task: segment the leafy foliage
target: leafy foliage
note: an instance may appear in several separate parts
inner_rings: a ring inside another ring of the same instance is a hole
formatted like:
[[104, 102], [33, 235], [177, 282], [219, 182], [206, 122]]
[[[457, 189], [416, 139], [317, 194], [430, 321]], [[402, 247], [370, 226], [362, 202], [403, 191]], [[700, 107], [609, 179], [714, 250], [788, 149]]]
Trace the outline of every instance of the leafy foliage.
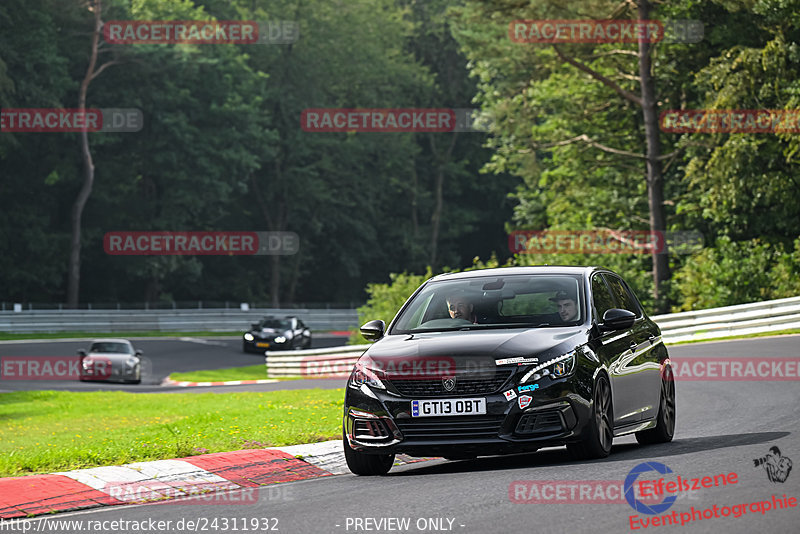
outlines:
[[[429, 267], [424, 275], [417, 275], [406, 273], [390, 273], [390, 283], [374, 283], [367, 286], [368, 299], [365, 305], [358, 308], [359, 325], [368, 321], [377, 319], [382, 320], [388, 325], [408, 299], [424, 281], [428, 280], [433, 275]], [[349, 341], [350, 344], [366, 343], [356, 329], [351, 334]]]

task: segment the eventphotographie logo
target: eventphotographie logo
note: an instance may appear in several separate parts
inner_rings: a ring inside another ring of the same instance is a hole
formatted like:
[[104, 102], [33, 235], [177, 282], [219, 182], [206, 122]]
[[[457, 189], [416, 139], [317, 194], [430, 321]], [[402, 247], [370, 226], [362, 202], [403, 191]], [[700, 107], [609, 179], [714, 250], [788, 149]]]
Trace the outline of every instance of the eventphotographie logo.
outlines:
[[110, 255], [293, 255], [299, 251], [299, 236], [293, 232], [213, 231], [152, 231], [148, 232], [126, 231], [115, 231], [104, 234], [104, 251]]
[[284, 20], [259, 22], [253, 21], [209, 21], [117, 20], [105, 22], [103, 29], [103, 37], [108, 44], [291, 44], [299, 39], [299, 26], [297, 22]]
[[781, 455], [780, 449], [776, 446], [772, 446], [766, 455], [760, 458], [753, 459], [755, 469], [761, 467], [766, 471], [768, 479], [774, 483], [783, 483], [787, 480], [792, 468], [792, 461], [787, 457]]
[[88, 108], [84, 109], [74, 108], [5, 108], [0, 110], [0, 132], [26, 132], [41, 133], [64, 132], [102, 132], [107, 133], [130, 132], [138, 132], [143, 128], [144, 122], [142, 110], [134, 108], [108, 108], [102, 109]]

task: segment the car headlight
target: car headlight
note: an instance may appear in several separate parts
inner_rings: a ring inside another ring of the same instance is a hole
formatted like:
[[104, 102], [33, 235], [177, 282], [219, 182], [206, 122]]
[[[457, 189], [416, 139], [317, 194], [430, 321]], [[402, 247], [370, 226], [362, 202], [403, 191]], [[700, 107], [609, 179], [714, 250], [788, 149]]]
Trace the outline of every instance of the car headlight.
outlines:
[[250, 333], [249, 332], [244, 334], [244, 339], [248, 341], [252, 341], [254, 340], [254, 336]]
[[274, 342], [277, 343], [282, 343], [286, 342], [286, 337], [282, 336], [278, 336], [274, 338]]
[[357, 363], [348, 380], [348, 387], [358, 390], [364, 384], [380, 389], [386, 389], [383, 383], [374, 372], [365, 366]]
[[525, 383], [529, 381], [534, 381], [548, 375], [554, 378], [562, 378], [573, 373], [575, 369], [576, 355], [574, 351], [549, 360], [536, 366], [525, 374], [519, 383]]
[[136, 358], [130, 357], [132, 358], [128, 358], [125, 363], [126, 365], [127, 366], [133, 368], [137, 363], [138, 362]]

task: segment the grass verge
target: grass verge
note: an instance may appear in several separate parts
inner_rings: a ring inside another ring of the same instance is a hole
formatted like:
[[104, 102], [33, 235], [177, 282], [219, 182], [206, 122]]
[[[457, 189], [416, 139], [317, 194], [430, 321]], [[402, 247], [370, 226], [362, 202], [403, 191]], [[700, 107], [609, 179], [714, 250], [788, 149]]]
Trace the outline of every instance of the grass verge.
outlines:
[[206, 453], [306, 443], [340, 438], [343, 390], [325, 390], [314, 389], [271, 392], [153, 394], [142, 395], [123, 392], [75, 392], [45, 391], [0, 393], [0, 476], [12, 476], [189, 456]]
[[199, 382], [205, 382], [247, 380], [260, 380], [268, 378], [265, 364], [228, 368], [213, 370], [203, 370], [170, 374], [170, 378], [176, 381]]

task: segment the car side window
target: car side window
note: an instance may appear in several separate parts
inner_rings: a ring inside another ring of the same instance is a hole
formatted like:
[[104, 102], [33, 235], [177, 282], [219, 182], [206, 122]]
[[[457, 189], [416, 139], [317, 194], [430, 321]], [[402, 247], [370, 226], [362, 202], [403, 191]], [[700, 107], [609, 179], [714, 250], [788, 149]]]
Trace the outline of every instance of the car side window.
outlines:
[[620, 278], [610, 275], [606, 275], [606, 280], [620, 307], [633, 313], [638, 317], [642, 316], [642, 312], [637, 303], [624, 283]]
[[593, 297], [593, 303], [598, 316], [598, 320], [602, 320], [604, 313], [608, 310], [616, 307], [614, 299], [601, 275], [599, 273], [594, 275], [591, 282]]

